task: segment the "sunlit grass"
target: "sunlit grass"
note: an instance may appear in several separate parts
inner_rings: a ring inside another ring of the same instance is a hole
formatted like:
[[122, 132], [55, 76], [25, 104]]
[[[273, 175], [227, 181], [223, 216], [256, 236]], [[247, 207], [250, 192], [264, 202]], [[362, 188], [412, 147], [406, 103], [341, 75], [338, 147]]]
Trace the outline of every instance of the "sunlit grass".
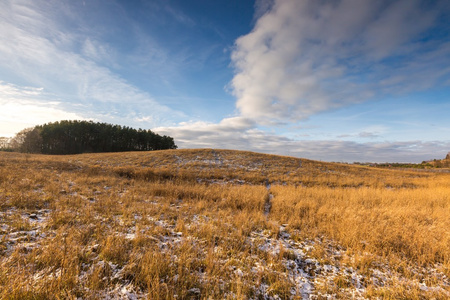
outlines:
[[[446, 299], [450, 294], [448, 283], [450, 262], [450, 174], [378, 169], [237, 151], [208, 149], [53, 156], [0, 153], [0, 297], [7, 299], [74, 298], [102, 298], [133, 293], [138, 297], [153, 299], [194, 299], [299, 298], [306, 294], [348, 298], [359, 287], [365, 297]], [[304, 279], [311, 285], [296, 281], [298, 268], [305, 272]]]

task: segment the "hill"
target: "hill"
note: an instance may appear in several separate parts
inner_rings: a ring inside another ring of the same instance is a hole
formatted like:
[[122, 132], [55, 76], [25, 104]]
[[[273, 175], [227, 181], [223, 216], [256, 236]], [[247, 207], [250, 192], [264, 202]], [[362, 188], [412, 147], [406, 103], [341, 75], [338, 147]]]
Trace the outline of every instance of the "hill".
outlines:
[[445, 299], [450, 297], [448, 278], [450, 274], [450, 174], [373, 168], [230, 150], [199, 149], [139, 152], [86, 154], [61, 156], [0, 153], [0, 297], [9, 299], [62, 298], [237, 299], [362, 298], [428, 298]]
[[444, 159], [435, 159], [431, 161], [426, 162], [434, 167], [439, 168], [450, 168], [450, 152], [449, 152]]

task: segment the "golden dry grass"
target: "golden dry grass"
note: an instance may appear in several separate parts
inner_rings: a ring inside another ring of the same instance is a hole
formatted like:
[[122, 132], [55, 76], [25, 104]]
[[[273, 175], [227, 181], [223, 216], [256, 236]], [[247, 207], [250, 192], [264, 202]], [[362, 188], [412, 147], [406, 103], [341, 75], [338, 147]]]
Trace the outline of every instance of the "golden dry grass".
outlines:
[[5, 299], [40, 299], [125, 297], [129, 295], [150, 299], [294, 299], [310, 297], [409, 299], [450, 298], [450, 174], [380, 169], [237, 151], [205, 149], [53, 156], [0, 153], [0, 298]]

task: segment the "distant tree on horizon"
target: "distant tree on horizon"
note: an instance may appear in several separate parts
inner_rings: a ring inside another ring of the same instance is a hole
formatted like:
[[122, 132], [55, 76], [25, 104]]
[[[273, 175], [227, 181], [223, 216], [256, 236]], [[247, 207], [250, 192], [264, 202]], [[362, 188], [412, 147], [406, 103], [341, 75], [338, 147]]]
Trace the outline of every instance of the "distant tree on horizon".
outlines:
[[6, 137], [0, 137], [0, 150], [3, 151], [9, 151], [11, 150], [10, 146], [12, 138]]
[[8, 144], [6, 148], [9, 150], [13, 150], [21, 152], [34, 153], [39, 153], [41, 145], [42, 140], [41, 138], [39, 129], [31, 127], [32, 128], [26, 128], [17, 133], [14, 137], [10, 139]]
[[175, 149], [177, 148], [172, 137], [159, 135], [149, 130], [145, 130], [141, 129], [137, 130], [129, 127], [104, 123], [95, 123], [92, 121], [64, 121], [49, 123], [25, 129], [18, 133], [13, 139], [12, 148], [21, 152], [49, 154], [76, 154], [92, 152], [112, 152], [135, 151], [145, 151], [169, 149]]

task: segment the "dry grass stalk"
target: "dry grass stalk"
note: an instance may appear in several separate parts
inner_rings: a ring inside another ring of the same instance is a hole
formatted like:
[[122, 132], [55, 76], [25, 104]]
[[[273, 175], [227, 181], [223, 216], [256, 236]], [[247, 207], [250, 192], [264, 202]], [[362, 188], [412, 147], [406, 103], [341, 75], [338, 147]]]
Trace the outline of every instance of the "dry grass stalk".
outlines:
[[144, 153], [117, 153], [62, 156], [26, 155], [0, 152], [0, 299], [93, 298], [117, 297], [132, 294], [139, 298], [160, 299], [269, 299], [273, 298], [296, 299], [308, 296], [401, 298], [418, 299], [432, 297], [444, 299], [450, 296], [448, 281], [450, 266], [450, 174], [378, 169], [227, 150], [175, 150]]

